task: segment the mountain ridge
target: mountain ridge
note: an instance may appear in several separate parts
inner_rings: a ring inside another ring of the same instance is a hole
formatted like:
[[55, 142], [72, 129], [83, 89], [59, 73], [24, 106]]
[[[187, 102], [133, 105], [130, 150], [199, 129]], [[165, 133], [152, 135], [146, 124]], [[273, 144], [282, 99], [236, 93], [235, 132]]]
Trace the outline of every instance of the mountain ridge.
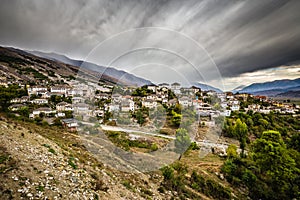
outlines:
[[[271, 81], [260, 83], [254, 83], [247, 86], [239, 90], [234, 91], [236, 92], [243, 93], [248, 93], [257, 95], [276, 96], [280, 94], [281, 96], [286, 93], [294, 90], [294, 94], [297, 94], [297, 92], [300, 92], [300, 78], [296, 78], [298, 79], [284, 79]], [[288, 93], [291, 94], [293, 93]]]
[[198, 87], [202, 90], [207, 91], [211, 90], [215, 91], [219, 93], [223, 92], [221, 89], [214, 87], [210, 85], [198, 82], [193, 83], [193, 85], [197, 87]]
[[152, 82], [143, 78], [135, 76], [135, 75], [129, 73], [122, 70], [119, 70], [112, 67], [108, 67], [102, 66], [89, 62], [88, 62], [81, 60], [77, 60], [67, 57], [67, 56], [52, 52], [50, 53], [43, 52], [37, 51], [28, 51], [26, 52], [30, 52], [35, 55], [52, 60], [53, 60], [73, 65], [82, 68], [90, 70], [95, 71], [103, 75], [105, 75], [116, 78], [117, 80], [121, 80], [122, 82], [126, 82], [132, 85], [142, 86], [143, 85], [149, 85], [153, 84]]

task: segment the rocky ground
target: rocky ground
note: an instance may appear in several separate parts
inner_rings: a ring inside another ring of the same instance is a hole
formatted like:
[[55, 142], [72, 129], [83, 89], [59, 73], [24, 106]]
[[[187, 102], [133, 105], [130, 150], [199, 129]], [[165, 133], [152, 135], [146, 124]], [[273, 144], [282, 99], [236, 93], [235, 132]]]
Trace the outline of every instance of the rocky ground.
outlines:
[[[144, 173], [140, 172], [136, 169], [129, 172], [123, 172], [115, 169], [122, 169], [123, 165], [128, 165], [128, 162], [121, 162], [119, 159], [111, 160], [110, 165], [102, 159], [109, 158], [109, 154], [113, 153], [113, 149], [107, 148], [103, 148], [106, 143], [98, 142], [102, 138], [88, 139], [93, 135], [88, 135], [84, 136], [67, 132], [58, 127], [52, 126], [43, 126], [32, 123], [13, 120], [0, 114], [0, 200], [13, 199], [103, 199], [165, 199], [180, 199], [177, 191], [161, 190], [163, 179], [161, 172], [159, 170], [152, 172]], [[180, 162], [189, 166], [190, 173], [195, 170], [204, 177], [213, 180], [223, 186], [230, 187], [220, 172], [220, 168], [224, 160], [217, 155], [209, 154], [205, 157], [200, 157], [200, 151], [195, 151], [186, 152]], [[210, 199], [210, 198], [187, 187], [198, 199]], [[102, 157], [96, 156], [100, 153]], [[230, 189], [234, 192], [234, 187]], [[188, 178], [190, 174], [185, 175]]]
[[156, 190], [162, 177], [158, 173], [146, 174], [123, 173], [108, 168], [104, 166], [90, 155], [80, 144], [75, 134], [65, 133], [61, 130], [51, 130], [51, 128], [42, 128], [36, 125], [27, 123], [10, 121], [2, 117], [0, 124], [0, 193], [1, 199], [167, 199], [168, 194], [161, 194]]

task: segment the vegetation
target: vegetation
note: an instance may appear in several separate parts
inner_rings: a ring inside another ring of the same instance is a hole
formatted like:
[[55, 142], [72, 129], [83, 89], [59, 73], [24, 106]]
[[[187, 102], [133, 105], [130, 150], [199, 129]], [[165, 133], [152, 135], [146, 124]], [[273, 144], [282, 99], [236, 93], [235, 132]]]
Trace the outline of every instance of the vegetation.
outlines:
[[181, 158], [183, 153], [189, 148], [191, 144], [191, 140], [189, 135], [186, 129], [180, 128], [181, 129], [177, 129], [176, 133], [175, 146], [175, 152], [179, 154], [180, 154], [179, 161]]
[[148, 140], [140, 139], [129, 139], [128, 134], [123, 132], [113, 131], [107, 131], [106, 134], [111, 141], [119, 147], [125, 149], [123, 150], [129, 151], [131, 147], [132, 148], [139, 148], [146, 149], [150, 151], [155, 151], [158, 149], [158, 145], [155, 143]]
[[300, 178], [300, 165], [299, 158], [300, 154], [294, 149], [287, 148], [287, 147], [282, 138], [280, 133], [276, 131], [266, 131], [262, 133], [261, 137], [255, 140], [251, 147], [248, 158], [244, 158], [235, 156], [229, 156], [222, 168], [222, 171], [225, 175], [227, 180], [231, 183], [238, 186], [247, 186], [249, 190], [249, 196], [254, 199], [288, 199], [299, 198], [300, 192], [299, 188]]
[[[195, 171], [190, 172], [189, 170], [187, 166], [179, 162], [176, 162], [170, 166], [166, 166], [161, 169], [162, 174], [164, 178], [161, 186], [160, 191], [162, 192], [166, 189], [172, 191], [176, 191], [181, 199], [188, 199], [186, 198], [195, 199], [201, 199], [199, 192], [214, 199], [231, 199], [231, 190], [228, 188], [223, 186], [217, 182], [211, 179], [202, 176]], [[187, 176], [190, 173], [192, 175]]]
[[[253, 199], [300, 199], [300, 194], [300, 122], [299, 117], [288, 114], [271, 113], [267, 114], [248, 112], [234, 112], [225, 120], [223, 136], [233, 138], [239, 141], [239, 147], [232, 144], [226, 150], [227, 158], [218, 158], [221, 164], [212, 172], [220, 172], [224, 175], [226, 180], [218, 180], [214, 173], [206, 175], [197, 167], [201, 166], [199, 161], [195, 162], [196, 167], [183, 163], [181, 159], [186, 150], [191, 151], [200, 149], [196, 143], [192, 143], [188, 133], [189, 128], [197, 119], [196, 113], [188, 107], [184, 109], [178, 103], [173, 106], [162, 105], [155, 110], [144, 107], [129, 113], [119, 113], [115, 120], [120, 124], [130, 124], [133, 119], [142, 126], [151, 121], [157, 127], [162, 127], [164, 118], [167, 114], [167, 126], [160, 130], [163, 134], [173, 135], [176, 129], [174, 145], [176, 153], [180, 154], [178, 161], [161, 169], [163, 177], [159, 190], [162, 192], [166, 190], [176, 191], [181, 199], [198, 199], [200, 193], [214, 199], [233, 199], [233, 187], [245, 191], [244, 193]], [[16, 85], [9, 85], [7, 88], [0, 86], [0, 109], [10, 117], [24, 120], [24, 124], [29, 121], [28, 116], [30, 111], [39, 107], [38, 105], [29, 104], [14, 112], [18, 115], [11, 115], [7, 110], [12, 99], [28, 95], [26, 90]], [[111, 141], [119, 147], [127, 151], [137, 149], [149, 152], [158, 150], [159, 146], [156, 141], [130, 138], [128, 134], [123, 132], [109, 131], [105, 133]], [[60, 138], [58, 142], [62, 146], [76, 146], [79, 144], [71, 144], [61, 136], [61, 130], [56, 127], [61, 125], [60, 119], [56, 118], [52, 127], [59, 136], [54, 139]], [[0, 173], [14, 168], [2, 167], [14, 162], [6, 152], [0, 152]], [[71, 103], [71, 99], [63, 96], [51, 96], [49, 106], [53, 107], [58, 103], [64, 101]], [[43, 119], [46, 115], [44, 113], [36, 117], [29, 126], [36, 128], [35, 123], [49, 128], [48, 124]], [[146, 86], [135, 90], [133, 95], [142, 97], [152, 93]], [[67, 158], [69, 166], [77, 170], [79, 161], [72, 154]], [[31, 68], [25, 68], [23, 73], [29, 73], [43, 80], [44, 75]], [[92, 134], [98, 133], [99, 123], [92, 127], [84, 126], [83, 131]], [[103, 118], [104, 122], [117, 123], [112, 118], [114, 114], [106, 111]], [[127, 180], [121, 183], [128, 189], [134, 191], [133, 183]], [[252, 103], [259, 103], [254, 98], [242, 103], [243, 108]], [[142, 187], [141, 191], [147, 196], [151, 196], [152, 192]], [[50, 153], [57, 155], [56, 151], [48, 145], [44, 144]], [[40, 128], [39, 133], [49, 138], [48, 132]], [[101, 100], [95, 104], [99, 106], [109, 102], [109, 100]], [[212, 107], [216, 110], [221, 109], [218, 102]], [[217, 124], [223, 123], [223, 118], [216, 118]], [[174, 94], [169, 91], [169, 98], [175, 98]], [[72, 117], [72, 112], [68, 111], [65, 116]], [[213, 99], [206, 98], [205, 102], [212, 102]], [[93, 117], [90, 122], [96, 122], [97, 118]], [[42, 187], [38, 186], [36, 190], [43, 191]], [[121, 91], [120, 87], [115, 87], [117, 91]], [[81, 156], [79, 151], [76, 157]], [[268, 105], [260, 101], [266, 107]], [[237, 154], [241, 149], [241, 155]], [[80, 159], [85, 160], [84, 155]], [[53, 72], [48, 74], [54, 76]], [[36, 95], [30, 98], [37, 98]]]
[[148, 95], [149, 94], [153, 93], [153, 92], [152, 90], [148, 90], [147, 87], [148, 86], [143, 86], [138, 88], [134, 91], [133, 91], [131, 95], [133, 96], [137, 96], [144, 97]]
[[193, 171], [193, 172], [190, 179], [191, 185], [192, 188], [208, 196], [210, 196], [214, 198], [215, 199], [231, 199], [231, 190], [221, 185], [210, 179], [207, 179], [197, 173], [198, 172]]
[[28, 95], [26, 90], [22, 88], [17, 85], [9, 85], [8, 87], [0, 86], [0, 107], [1, 111], [7, 111], [7, 110], [10, 104], [11, 105], [10, 101], [15, 98], [19, 98], [20, 97]]
[[[255, 113], [251, 112], [246, 113], [240, 112], [233, 112], [230, 118], [226, 118], [223, 131], [223, 135], [231, 138], [235, 138], [242, 142], [250, 143], [249, 137], [259, 138], [264, 131], [270, 130], [274, 130], [280, 132], [282, 137], [284, 141], [288, 144], [295, 139], [299, 133], [298, 130], [300, 130], [300, 122], [299, 117], [294, 117], [290, 114], [284, 115], [272, 112], [268, 114]], [[294, 134], [294, 138], [292, 138]]]

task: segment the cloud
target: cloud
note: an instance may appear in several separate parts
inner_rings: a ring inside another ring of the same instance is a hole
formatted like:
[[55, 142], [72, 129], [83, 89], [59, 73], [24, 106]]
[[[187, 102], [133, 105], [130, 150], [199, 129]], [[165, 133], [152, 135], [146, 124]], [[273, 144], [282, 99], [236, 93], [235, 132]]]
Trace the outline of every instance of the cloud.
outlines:
[[[52, 51], [64, 54], [74, 58], [82, 59], [87, 58], [101, 64], [105, 62], [99, 55], [103, 52], [89, 54], [99, 43], [110, 37], [123, 31], [144, 27], [161, 27], [176, 31], [191, 38], [204, 49], [195, 51], [195, 47], [186, 40], [179, 39], [177, 34], [152, 33], [132, 35], [126, 42], [111, 44], [105, 50], [106, 55], [120, 53], [120, 49], [148, 46], [157, 47], [158, 45], [173, 50], [178, 54], [186, 56], [199, 68], [195, 71], [201, 71], [202, 75], [197, 77], [191, 64], [173, 54], [160, 51], [145, 51], [137, 53], [132, 53], [113, 63], [119, 68], [131, 71], [131, 67], [144, 64], [145, 76], [155, 79], [158, 73], [169, 74], [165, 67], [160, 71], [154, 70], [146, 63], [158, 63], [169, 66], [183, 76], [188, 77], [193, 81], [204, 79], [216, 86], [222, 87], [220, 76], [227, 80], [236, 77], [241, 77], [245, 74], [272, 68], [300, 60], [300, 14], [299, 10], [300, 1], [278, 1], [264, 0], [242, 1], [224, 0], [214, 1], [206, 0], [202, 1], [194, 0], [183, 1], [179, 0], [148, 1], [128, 0], [99, 0], [84, 1], [58, 0], [48, 1], [30, 0], [26, 1], [10, 0], [5, 0], [1, 2], [0, 13], [0, 44], [35, 50]], [[218, 72], [215, 71], [215, 63], [218, 68]], [[141, 61], [139, 58], [146, 59]]]

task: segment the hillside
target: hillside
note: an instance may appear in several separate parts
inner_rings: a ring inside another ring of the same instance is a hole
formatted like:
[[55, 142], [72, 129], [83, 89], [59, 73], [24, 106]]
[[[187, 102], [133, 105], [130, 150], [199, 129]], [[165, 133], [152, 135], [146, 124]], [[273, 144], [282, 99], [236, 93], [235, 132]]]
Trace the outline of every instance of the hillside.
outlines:
[[61, 81], [62, 79], [66, 80], [75, 79], [80, 69], [80, 76], [87, 79], [92, 80], [102, 80], [103, 82], [123, 84], [124, 85], [138, 85], [142, 79], [137, 78], [139, 77], [132, 78], [124, 72], [113, 69], [122, 75], [129, 78], [121, 78], [120, 80], [120, 75], [109, 74], [105, 73], [104, 74], [100, 71], [97, 71], [97, 68], [85, 68], [74, 65], [69, 63], [65, 63], [61, 61], [53, 60], [46, 58], [40, 57], [24, 51], [18, 49], [10, 48], [0, 47], [0, 73], [1, 77], [6, 77], [6, 79], [12, 81], [17, 80], [21, 82], [54, 82]]
[[[170, 188], [168, 180], [165, 180], [160, 170], [145, 173], [141, 172], [124, 172], [113, 169], [102, 163], [86, 148], [87, 141], [75, 134], [67, 132], [60, 128], [52, 126], [39, 126], [31, 123], [12, 120], [0, 115], [0, 137], [1, 141], [0, 148], [0, 193], [1, 199], [57, 199], [150, 199], [184, 199], [188, 196], [194, 199], [215, 199], [224, 192], [224, 194], [238, 198], [244, 197], [240, 192], [234, 190], [223, 178], [219, 178], [219, 173], [223, 160], [216, 155], [210, 154], [202, 160], [198, 155], [199, 151], [190, 150], [183, 156], [182, 161], [173, 163], [174, 170], [180, 166], [185, 167], [187, 171], [178, 172], [173, 182], [179, 181], [181, 185], [175, 186], [180, 188]], [[190, 176], [194, 170], [197, 170], [204, 180], [213, 184], [211, 189], [207, 186], [203, 192], [193, 189], [189, 185]], [[89, 143], [95, 148], [99, 148], [96, 143]], [[217, 193], [212, 192], [217, 189]], [[233, 191], [231, 195], [229, 191]]]
[[[138, 177], [133, 174], [119, 172], [105, 167], [86, 150], [78, 136], [53, 128], [45, 128], [30, 124], [11, 121], [1, 118], [0, 125], [0, 136], [1, 140], [0, 149], [0, 193], [1, 199], [19, 199], [24, 198], [53, 199], [57, 198], [62, 199], [82, 199], [86, 198], [91, 199], [131, 199], [135, 198], [142, 199], [146, 199], [155, 196], [159, 199], [165, 199], [162, 194], [158, 194], [156, 182], [151, 180], [151, 175], [141, 174]], [[134, 188], [130, 186], [131, 183], [134, 184]]]
[[103, 76], [113, 77], [121, 82], [121, 83], [125, 83], [129, 85], [138, 85], [136, 86], [148, 85], [152, 84], [151, 81], [146, 80], [142, 78], [137, 77], [134, 75], [121, 70], [118, 70], [114, 68], [110, 67], [106, 67], [87, 62], [81, 60], [77, 60], [71, 59], [66, 56], [54, 53], [46, 53], [37, 51], [33, 51], [29, 53], [31, 53], [35, 55], [55, 61], [57, 61], [69, 64], [75, 66], [94, 71], [103, 74]]

